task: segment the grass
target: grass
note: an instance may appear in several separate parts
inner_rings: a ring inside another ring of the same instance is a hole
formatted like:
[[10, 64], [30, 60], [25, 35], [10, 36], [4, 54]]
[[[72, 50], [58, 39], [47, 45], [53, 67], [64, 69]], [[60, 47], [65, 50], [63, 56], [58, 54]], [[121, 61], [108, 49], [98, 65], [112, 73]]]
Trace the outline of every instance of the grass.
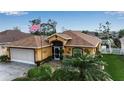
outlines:
[[113, 80], [117, 81], [121, 81], [124, 80], [124, 56], [116, 55], [105, 54], [104, 56], [103, 54], [103, 59], [102, 57], [103, 61], [104, 61], [108, 64], [105, 68], [106, 71], [111, 75]]

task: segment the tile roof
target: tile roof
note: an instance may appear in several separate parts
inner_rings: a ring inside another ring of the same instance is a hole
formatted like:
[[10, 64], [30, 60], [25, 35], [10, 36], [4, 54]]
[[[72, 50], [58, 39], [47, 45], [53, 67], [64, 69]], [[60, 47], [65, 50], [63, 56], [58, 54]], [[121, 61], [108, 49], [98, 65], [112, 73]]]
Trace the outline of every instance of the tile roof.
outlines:
[[94, 36], [92, 36], [85, 34], [80, 31], [73, 31], [69, 30], [71, 31], [66, 31], [63, 33], [69, 35], [72, 39], [67, 42], [66, 46], [70, 46], [71, 45], [72, 46], [73, 45], [87, 47], [96, 47], [96, 45], [100, 42], [102, 41], [98, 38]]
[[58, 33], [58, 35], [66, 39], [72, 39], [69, 35], [62, 33]]
[[[50, 45], [45, 39], [45, 37], [41, 36], [43, 37], [39, 36], [33, 35], [32, 36], [22, 39], [19, 40], [11, 43], [7, 46], [12, 47], [16, 47], [29, 48], [41, 48], [42, 45], [42, 47], [46, 46], [50, 46]], [[44, 41], [43, 39], [44, 37]]]
[[[66, 46], [70, 46], [85, 47], [96, 47], [98, 43], [102, 42], [101, 41], [100, 39], [94, 36], [92, 36], [82, 33], [79, 31], [66, 31], [60, 34], [59, 32], [58, 35], [60, 36], [67, 39], [68, 38], [66, 45]], [[46, 38], [49, 39], [47, 38], [49, 37], [44, 37], [44, 41], [43, 38], [43, 36], [39, 36], [31, 35], [30, 37], [24, 38], [17, 41], [15, 41], [9, 44], [9, 47], [16, 47], [31, 48], [39, 48], [47, 46], [51, 46], [50, 45], [47, 41]]]
[[16, 41], [23, 38], [30, 36], [30, 34], [22, 32], [18, 30], [5, 30], [7, 31], [0, 32], [0, 43], [4, 43]]
[[56, 33], [52, 35], [47, 37], [47, 39], [55, 35], [57, 35], [65, 39], [72, 39], [69, 35], [62, 33]]

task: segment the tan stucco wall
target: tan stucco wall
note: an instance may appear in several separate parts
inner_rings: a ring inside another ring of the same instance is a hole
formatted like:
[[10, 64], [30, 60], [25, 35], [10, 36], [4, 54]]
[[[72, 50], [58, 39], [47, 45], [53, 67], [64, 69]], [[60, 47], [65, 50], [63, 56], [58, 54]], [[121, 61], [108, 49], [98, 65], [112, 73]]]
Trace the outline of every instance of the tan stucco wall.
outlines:
[[[79, 48], [83, 50], [83, 53], [87, 53], [92, 55], [93, 53], [93, 55], [96, 54], [96, 48]], [[76, 48], [74, 47], [64, 47], [64, 55], [68, 55], [69, 56], [70, 55], [71, 56], [73, 52], [73, 48]]]
[[96, 54], [96, 48], [84, 48], [84, 52], [92, 55], [93, 53], [93, 55]]
[[101, 51], [101, 43], [99, 43], [97, 47], [97, 50], [100, 51]]
[[50, 56], [52, 56], [52, 47], [44, 47], [46, 48], [39, 49], [35, 49], [35, 58], [36, 62], [39, 61], [40, 61]]
[[70, 56], [72, 55], [72, 51], [73, 47], [64, 47], [64, 56], [67, 56], [65, 55]]
[[3, 46], [5, 45], [0, 45], [0, 56], [3, 55], [8, 55], [7, 47]]

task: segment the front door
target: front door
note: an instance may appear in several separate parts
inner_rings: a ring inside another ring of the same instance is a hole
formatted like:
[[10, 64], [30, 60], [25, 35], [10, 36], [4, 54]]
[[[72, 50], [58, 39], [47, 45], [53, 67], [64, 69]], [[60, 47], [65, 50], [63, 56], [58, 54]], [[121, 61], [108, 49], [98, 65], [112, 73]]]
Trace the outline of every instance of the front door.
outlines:
[[60, 47], [58, 46], [54, 46], [54, 60], [60, 60]]

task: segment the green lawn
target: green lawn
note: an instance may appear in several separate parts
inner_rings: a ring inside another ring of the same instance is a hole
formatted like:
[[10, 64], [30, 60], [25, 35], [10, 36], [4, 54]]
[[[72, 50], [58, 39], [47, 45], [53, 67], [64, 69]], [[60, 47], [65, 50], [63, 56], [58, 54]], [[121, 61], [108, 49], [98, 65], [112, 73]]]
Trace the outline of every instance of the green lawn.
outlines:
[[124, 56], [116, 55], [111, 55], [107, 54], [102, 56], [104, 57], [102, 58], [103, 60], [104, 61], [108, 64], [105, 68], [106, 71], [111, 75], [113, 80], [119, 81], [120, 80], [124, 80]]

